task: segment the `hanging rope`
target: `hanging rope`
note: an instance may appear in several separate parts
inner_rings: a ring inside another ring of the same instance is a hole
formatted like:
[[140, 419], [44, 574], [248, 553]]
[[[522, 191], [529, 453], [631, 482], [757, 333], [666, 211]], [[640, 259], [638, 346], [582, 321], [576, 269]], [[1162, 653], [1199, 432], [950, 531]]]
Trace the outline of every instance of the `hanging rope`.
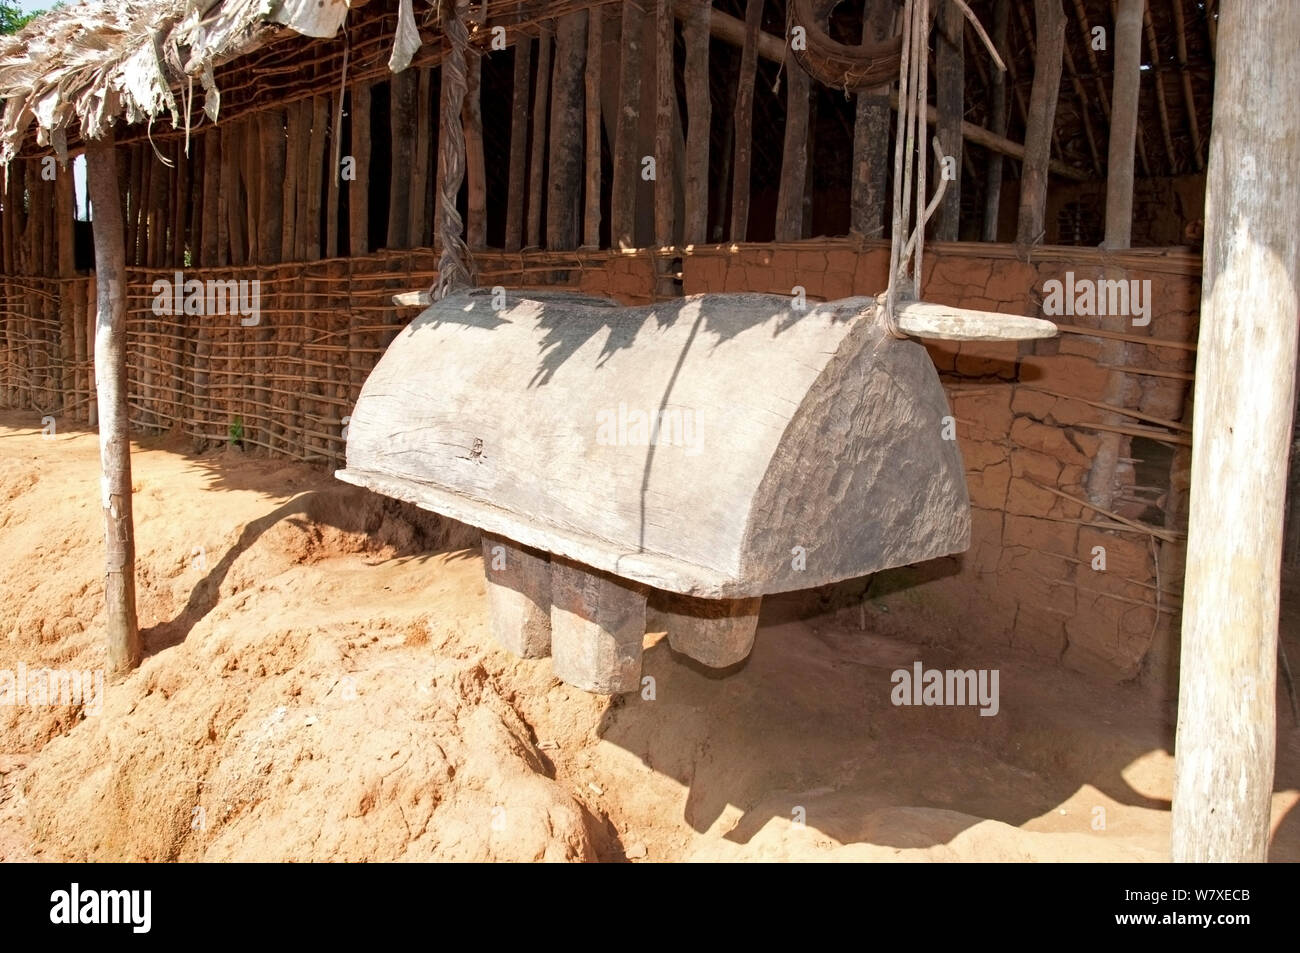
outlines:
[[[931, 0], [906, 0], [903, 18], [902, 47], [899, 71], [899, 97], [892, 195], [893, 209], [889, 281], [885, 299], [884, 324], [894, 337], [907, 337], [899, 330], [894, 309], [900, 297], [913, 301], [920, 298], [925, 228], [946, 192], [947, 181], [942, 175], [930, 203], [925, 204], [927, 159], [923, 147], [917, 148], [926, 135], [928, 98], [928, 65]], [[1000, 70], [1006, 69], [994, 46], [968, 6], [961, 0], [951, 0], [972, 23]], [[938, 165], [941, 169], [945, 158], [938, 137], [932, 137], [931, 144]], [[916, 210], [916, 226], [909, 232], [913, 202]], [[916, 168], [916, 183], [913, 189], [913, 164]]]
[[462, 112], [467, 89], [466, 56], [469, 36], [466, 22], [469, 0], [442, 0], [442, 28], [450, 46], [441, 63], [441, 136], [438, 167], [440, 172], [438, 184], [440, 214], [438, 224], [438, 234], [442, 245], [439, 263], [439, 275], [431, 291], [434, 301], [474, 285], [474, 265], [470, 251], [462, 236], [463, 222], [457, 207], [457, 199], [466, 169], [466, 156]]

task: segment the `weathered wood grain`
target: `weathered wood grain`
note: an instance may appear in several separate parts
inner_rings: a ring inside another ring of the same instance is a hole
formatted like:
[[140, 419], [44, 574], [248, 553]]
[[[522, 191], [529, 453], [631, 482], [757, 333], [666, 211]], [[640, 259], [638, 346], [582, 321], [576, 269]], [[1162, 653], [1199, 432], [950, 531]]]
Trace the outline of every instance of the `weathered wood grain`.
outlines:
[[[516, 541], [657, 588], [702, 597], [741, 598], [823, 584], [963, 549], [968, 544], [968, 500], [957, 444], [944, 438], [947, 400], [923, 346], [889, 336], [877, 319], [874, 298], [845, 299], [796, 311], [790, 298], [762, 295], [706, 295], [632, 309], [560, 292], [509, 295], [502, 310], [494, 311], [490, 291], [454, 295], [425, 310], [397, 339], [371, 374], [352, 413], [344, 479], [431, 509]], [[807, 568], [799, 569], [794, 547], [803, 547]]]

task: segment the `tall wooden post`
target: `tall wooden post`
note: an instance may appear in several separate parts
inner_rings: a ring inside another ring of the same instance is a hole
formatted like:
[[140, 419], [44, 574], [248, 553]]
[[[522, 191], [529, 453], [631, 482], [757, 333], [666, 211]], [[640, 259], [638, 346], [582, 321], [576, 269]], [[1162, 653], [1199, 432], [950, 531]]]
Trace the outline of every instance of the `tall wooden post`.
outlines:
[[585, 83], [585, 197], [583, 227], [583, 246], [591, 248], [600, 248], [602, 160], [602, 90], [605, 11], [598, 7], [590, 11], [588, 26]]
[[1034, 0], [1037, 43], [1032, 89], [1026, 131], [1016, 243], [1030, 245], [1041, 241], [1045, 233], [1045, 213], [1052, 133], [1062, 71], [1066, 20], [1060, 0]]
[[581, 206], [584, 148], [577, 145], [583, 141], [585, 127], [584, 104], [584, 78], [588, 23], [588, 11], [581, 10], [559, 18], [556, 31], [547, 182], [546, 244], [550, 250], [571, 250], [579, 245], [583, 220]]
[[[851, 189], [851, 231], [857, 235], [873, 238], [881, 237], [884, 233], [888, 194], [888, 173], [892, 122], [889, 96], [892, 85], [886, 85], [876, 89], [863, 91], [857, 94], [853, 149], [853, 169]], [[872, 3], [865, 9], [861, 36], [863, 44], [885, 39], [892, 29], [895, 11], [889, 3]]]
[[[1140, 53], [1145, 0], [1118, 0], [1114, 42], [1115, 58], [1109, 150], [1104, 247], [1111, 249], [1127, 249], [1131, 243], [1135, 148], [1141, 71]], [[1116, 431], [1101, 434], [1089, 474], [1087, 487], [1090, 502], [1105, 509], [1111, 508], [1114, 496], [1116, 471], [1127, 438]], [[1128, 343], [1118, 338], [1101, 339], [1099, 359], [1103, 364], [1121, 367], [1130, 365]], [[1130, 384], [1124, 371], [1111, 371], [1103, 401], [1113, 406], [1124, 406]], [[1127, 316], [1110, 316], [1100, 320], [1103, 330], [1126, 332]], [[1125, 422], [1119, 415], [1105, 414], [1102, 422], [1113, 427]], [[1105, 277], [1111, 280], [1124, 280], [1127, 276], [1112, 269]]]
[[[933, 237], [939, 241], [954, 241], [958, 239], [960, 212], [960, 194], [963, 140], [961, 126], [964, 114], [964, 38], [965, 18], [960, 8], [951, 0], [941, 0], [936, 41], [936, 104], [938, 115], [937, 133], [944, 156], [952, 159], [953, 180], [949, 181], [936, 213]], [[939, 181], [945, 170], [941, 166], [935, 168], [935, 182]]]
[[734, 110], [734, 150], [732, 196], [731, 239], [734, 243], [746, 241], [748, 229], [752, 148], [753, 98], [761, 21], [764, 5], [763, 0], [748, 0], [746, 8], [745, 37], [741, 60], [739, 81]]
[[1141, 41], [1145, 0], [1119, 0], [1115, 24], [1113, 90], [1107, 172], [1106, 210], [1104, 246], [1111, 249], [1129, 248], [1131, 241], [1135, 150], [1141, 71]]
[[781, 172], [778, 197], [775, 236], [778, 241], [792, 241], [804, 238], [804, 199], [808, 168], [810, 117], [810, 78], [794, 58], [787, 39], [786, 64], [786, 84], [787, 106]]
[[692, 0], [684, 26], [684, 33], [686, 50], [685, 75], [688, 126], [685, 159], [685, 190], [683, 241], [686, 245], [707, 241], [708, 212], [709, 161], [711, 130], [711, 104], [709, 84], [709, 29], [712, 7], [710, 0]]
[[131, 488], [132, 482], [127, 414], [126, 323], [125, 295], [126, 285], [124, 231], [118, 187], [113, 135], [110, 128], [101, 139], [88, 139], [86, 151], [88, 189], [93, 208], [92, 222], [98, 295], [94, 358], [99, 413], [99, 426], [106, 547], [106, 617], [108, 661], [111, 672], [123, 673], [139, 665], [142, 651], [135, 606], [135, 562]]
[[[1002, 153], [991, 150], [988, 163], [984, 218], [981, 239], [987, 242], [997, 242], [1004, 164]], [[1007, 92], [1004, 71], [993, 69], [989, 85], [989, 97], [990, 101], [988, 127], [991, 132], [999, 136], [1005, 136], [1007, 127]], [[1009, 15], [1009, 0], [994, 0], [991, 40], [1004, 62], [1008, 57], [1007, 35]]]
[[611, 206], [611, 246], [618, 248], [635, 248], [636, 200], [641, 171], [641, 158], [637, 154], [637, 142], [641, 103], [641, 47], [644, 12], [637, 3], [624, 3], [622, 8], [619, 105], [615, 136]]
[[655, 170], [654, 203], [655, 217], [654, 238], [660, 248], [675, 245], [675, 225], [676, 177], [673, 134], [674, 130], [676, 91], [673, 53], [674, 49], [675, 23], [669, 0], [657, 0], [656, 7], [655, 89], [656, 93], [655, 126]]
[[1202, 302], [1195, 395], [1188, 552], [1183, 615], [1175, 780], [1172, 813], [1172, 859], [1178, 862], [1265, 861], [1267, 854], [1275, 757], [1275, 702], [1281, 542], [1300, 309], [1300, 246], [1292, 201], [1300, 187], [1300, 112], [1285, 91], [1300, 89], [1300, 62], [1294, 57], [1294, 38], [1300, 34], [1300, 5], [1291, 0], [1222, 0], [1207, 188]]

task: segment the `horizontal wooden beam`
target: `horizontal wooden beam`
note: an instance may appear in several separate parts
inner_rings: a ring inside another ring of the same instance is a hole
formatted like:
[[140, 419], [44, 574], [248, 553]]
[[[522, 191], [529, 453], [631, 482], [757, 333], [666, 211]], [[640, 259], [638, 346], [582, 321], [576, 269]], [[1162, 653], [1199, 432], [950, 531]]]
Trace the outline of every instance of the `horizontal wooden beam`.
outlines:
[[[963, 139], [1003, 155], [1023, 161], [1024, 145], [971, 123], [963, 121], [961, 125]], [[713, 9], [710, 19], [710, 31], [712, 36], [738, 47], [743, 47], [745, 27], [743, 20]], [[770, 61], [783, 64], [785, 60], [785, 43], [781, 38], [766, 32], [759, 32], [758, 55]], [[1054, 159], [1050, 165], [1050, 171], [1058, 176], [1076, 181], [1088, 181], [1091, 177], [1087, 172]], [[688, 0], [674, 0], [673, 8], [676, 18], [685, 20], [690, 8]], [[932, 125], [937, 123], [937, 110], [932, 106], [927, 106], [927, 122]], [[891, 93], [891, 107], [898, 110], [897, 93]]]

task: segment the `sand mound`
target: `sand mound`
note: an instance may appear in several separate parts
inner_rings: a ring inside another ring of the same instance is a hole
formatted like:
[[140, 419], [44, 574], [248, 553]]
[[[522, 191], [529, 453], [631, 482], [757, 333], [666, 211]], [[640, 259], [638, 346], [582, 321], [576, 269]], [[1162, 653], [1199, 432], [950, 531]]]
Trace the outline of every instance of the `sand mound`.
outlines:
[[[768, 599], [753, 656], [741, 670], [721, 680], [681, 662], [657, 633], [646, 637], [645, 669], [653, 690], [610, 700], [584, 694], [553, 679], [548, 660], [516, 660], [491, 644], [476, 536], [465, 528], [336, 482], [328, 474], [227, 450], [195, 458], [162, 440], [134, 451], [140, 614], [148, 656], [138, 670], [108, 689], [101, 711], [87, 706], [0, 706], [0, 859], [187, 860], [792, 860], [1147, 860], [1167, 857], [1173, 714], [1167, 703], [1133, 686], [1099, 685], [999, 646], [964, 650], [939, 615], [904, 591], [839, 611], [821, 595]], [[103, 668], [102, 551], [96, 438], [71, 432], [49, 441], [12, 413], [0, 416], [0, 668]], [[919, 659], [934, 666], [1001, 670], [1001, 708], [996, 718], [968, 709], [893, 706], [890, 673]], [[1300, 732], [1280, 725], [1273, 857], [1300, 859]]]

